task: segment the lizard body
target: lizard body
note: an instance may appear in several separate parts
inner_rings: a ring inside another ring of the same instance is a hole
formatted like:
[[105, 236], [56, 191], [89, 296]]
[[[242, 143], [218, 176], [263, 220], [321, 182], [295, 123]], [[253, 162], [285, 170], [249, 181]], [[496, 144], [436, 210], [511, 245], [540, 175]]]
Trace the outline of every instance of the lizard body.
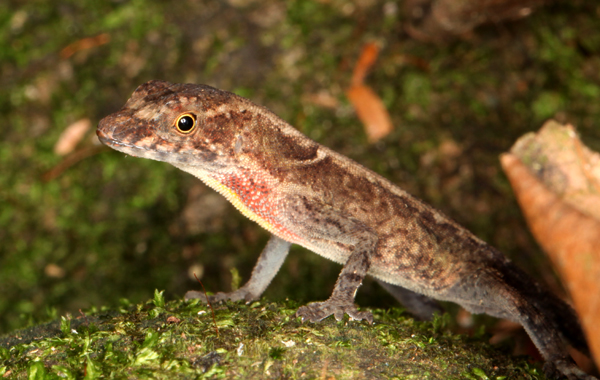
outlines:
[[[248, 283], [233, 293], [217, 293], [212, 300], [251, 300], [259, 298], [283, 263], [291, 244], [298, 244], [344, 266], [329, 300], [302, 306], [297, 313], [303, 320], [318, 321], [332, 314], [339, 320], [345, 313], [355, 319], [372, 321], [371, 312], [358, 311], [354, 303], [354, 295], [366, 274], [372, 275], [398, 298], [426, 309], [425, 316], [433, 310], [424, 296], [458, 303], [470, 311], [515, 320], [523, 325], [546, 360], [546, 372], [575, 379], [593, 379], [575, 366], [564, 347], [564, 339], [582, 351], [588, 349], [574, 311], [557, 297], [542, 289], [503, 255], [449, 218], [365, 167], [309, 139], [268, 110], [234, 94], [202, 85], [150, 81], [140, 86], [120, 111], [105, 118], [100, 122], [97, 133], [102, 142], [127, 154], [167, 162], [194, 175], [223, 195], [246, 216], [268, 230], [273, 236], [261, 254]], [[200, 293], [191, 291], [185, 298], [205, 298]]]

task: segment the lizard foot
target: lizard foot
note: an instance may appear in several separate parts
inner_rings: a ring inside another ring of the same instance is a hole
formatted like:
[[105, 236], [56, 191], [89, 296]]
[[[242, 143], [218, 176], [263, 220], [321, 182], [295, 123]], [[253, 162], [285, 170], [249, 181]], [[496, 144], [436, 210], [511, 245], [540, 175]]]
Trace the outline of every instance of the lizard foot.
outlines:
[[560, 359], [556, 360], [550, 360], [546, 362], [543, 368], [545, 373], [548, 378], [566, 378], [570, 380], [598, 380], [597, 378], [587, 374], [576, 365], [572, 360], [566, 359]]
[[323, 302], [314, 302], [299, 308], [296, 315], [302, 318], [302, 321], [308, 320], [312, 322], [318, 322], [333, 314], [337, 321], [342, 320], [344, 313], [349, 315], [353, 320], [366, 320], [371, 324], [373, 320], [373, 316], [371, 312], [367, 311], [358, 311], [355, 305], [351, 303], [349, 304], [341, 303], [331, 299]]
[[[208, 302], [212, 303], [216, 303], [224, 301], [229, 300], [234, 302], [243, 300], [248, 303], [257, 299], [260, 298], [251, 293], [246, 290], [243, 287], [235, 291], [228, 293], [223, 292], [219, 292], [214, 295], [208, 296]], [[206, 295], [202, 292], [192, 290], [187, 292], [184, 296], [185, 300], [196, 299], [200, 299], [202, 302], [207, 303]]]

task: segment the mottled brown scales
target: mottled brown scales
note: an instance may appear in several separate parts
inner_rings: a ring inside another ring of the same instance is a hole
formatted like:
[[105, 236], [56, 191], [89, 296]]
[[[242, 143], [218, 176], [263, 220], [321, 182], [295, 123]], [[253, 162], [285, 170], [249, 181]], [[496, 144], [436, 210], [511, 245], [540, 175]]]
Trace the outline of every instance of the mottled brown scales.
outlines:
[[[574, 311], [560, 299], [540, 287], [499, 252], [444, 215], [363, 166], [314, 142], [266, 109], [236, 95], [207, 86], [151, 81], [140, 86], [120, 111], [105, 118], [100, 122], [97, 133], [102, 142], [126, 154], [167, 162], [198, 177], [223, 195], [245, 215], [271, 232], [272, 237], [260, 256], [248, 283], [232, 293], [217, 293], [212, 300], [252, 300], [260, 297], [284, 261], [292, 243], [301, 245], [344, 266], [328, 300], [303, 306], [296, 312], [302, 319], [317, 322], [330, 315], [340, 319], [346, 314], [355, 319], [372, 321], [371, 312], [358, 310], [354, 304], [354, 295], [367, 274], [371, 275], [416, 315], [426, 318], [440, 308], [427, 297], [459, 303], [469, 311], [511, 319], [523, 325], [547, 362], [545, 368], [550, 375], [579, 379], [592, 379], [574, 364], [564, 347], [565, 341], [586, 352], [587, 346]], [[190, 128], [179, 129], [177, 119], [185, 114], [194, 116], [195, 124]], [[205, 298], [202, 294], [191, 290], [185, 298]]]

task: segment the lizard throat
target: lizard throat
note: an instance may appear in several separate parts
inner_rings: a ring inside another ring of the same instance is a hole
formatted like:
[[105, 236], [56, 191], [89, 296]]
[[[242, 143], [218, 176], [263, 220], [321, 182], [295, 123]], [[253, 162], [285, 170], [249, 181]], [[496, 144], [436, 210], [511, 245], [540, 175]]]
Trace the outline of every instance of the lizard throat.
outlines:
[[233, 174], [208, 174], [187, 168], [181, 168], [199, 178], [207, 185], [215, 190], [222, 195], [245, 216], [251, 220], [257, 223], [271, 233], [289, 242], [298, 242], [302, 240], [280, 223], [281, 217], [284, 213], [280, 206], [276, 196], [273, 196], [273, 186], [263, 182], [257, 181], [251, 176], [245, 173]]

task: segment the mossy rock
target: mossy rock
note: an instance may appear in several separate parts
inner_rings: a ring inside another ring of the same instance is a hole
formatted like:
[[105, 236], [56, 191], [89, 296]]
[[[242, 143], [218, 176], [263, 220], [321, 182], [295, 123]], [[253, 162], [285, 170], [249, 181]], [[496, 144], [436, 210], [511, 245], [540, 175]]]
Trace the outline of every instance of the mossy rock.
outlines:
[[303, 323], [294, 315], [298, 305], [291, 301], [277, 303], [261, 301], [246, 305], [240, 302], [212, 305], [214, 310], [198, 302], [173, 301], [166, 304], [161, 292], [157, 292], [154, 299], [144, 304], [130, 305], [121, 309], [68, 318], [13, 333], [0, 339], [0, 374], [7, 378], [49, 379], [60, 378], [259, 378], [410, 379], [544, 379], [540, 368], [529, 364], [525, 358], [514, 357], [488, 344], [484, 336], [469, 337], [452, 333], [446, 326], [447, 316], [436, 317], [432, 322], [417, 322], [400, 309], [374, 310], [374, 324], [347, 320], [339, 321], [329, 318], [320, 323]]

